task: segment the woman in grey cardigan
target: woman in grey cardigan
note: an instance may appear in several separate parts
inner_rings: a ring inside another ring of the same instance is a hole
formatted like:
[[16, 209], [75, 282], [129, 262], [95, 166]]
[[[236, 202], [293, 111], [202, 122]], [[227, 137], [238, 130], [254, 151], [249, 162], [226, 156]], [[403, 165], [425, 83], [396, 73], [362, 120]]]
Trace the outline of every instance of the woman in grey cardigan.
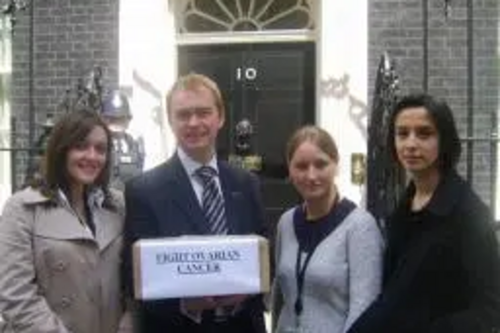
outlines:
[[277, 332], [343, 333], [377, 296], [381, 286], [383, 241], [378, 227], [371, 215], [346, 198], [341, 198], [334, 183], [334, 179], [338, 165], [338, 150], [332, 138], [326, 131], [314, 126], [307, 126], [298, 130], [289, 141], [287, 149], [287, 156], [290, 180], [303, 199], [303, 204], [293, 207], [281, 216], [278, 226], [276, 244], [276, 276], [273, 288], [273, 297], [282, 297], [283, 304], [280, 310], [277, 325]]

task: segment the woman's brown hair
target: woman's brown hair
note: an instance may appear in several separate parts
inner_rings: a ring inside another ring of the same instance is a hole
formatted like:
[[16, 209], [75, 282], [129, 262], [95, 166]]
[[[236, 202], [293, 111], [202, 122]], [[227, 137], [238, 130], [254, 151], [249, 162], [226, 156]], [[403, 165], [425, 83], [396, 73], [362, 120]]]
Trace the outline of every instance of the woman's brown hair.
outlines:
[[292, 159], [295, 152], [300, 145], [305, 142], [311, 142], [315, 144], [318, 148], [326, 154], [336, 163], [338, 162], [339, 158], [338, 149], [336, 144], [330, 134], [323, 129], [317, 126], [311, 125], [307, 125], [296, 130], [289, 140], [287, 144], [286, 155], [287, 163], [290, 163], [291, 159]]
[[82, 143], [94, 128], [100, 127], [105, 131], [108, 143], [106, 150], [106, 161], [103, 169], [93, 185], [100, 188], [105, 192], [106, 198], [110, 198], [108, 188], [110, 176], [112, 160], [112, 145], [111, 134], [103, 120], [96, 112], [89, 109], [84, 109], [65, 114], [56, 124], [52, 130], [48, 141], [41, 168], [41, 179], [34, 184], [34, 187], [38, 187], [44, 195], [52, 199], [57, 198], [57, 191], [60, 189], [68, 194], [70, 180], [66, 165], [67, 157], [69, 150]]

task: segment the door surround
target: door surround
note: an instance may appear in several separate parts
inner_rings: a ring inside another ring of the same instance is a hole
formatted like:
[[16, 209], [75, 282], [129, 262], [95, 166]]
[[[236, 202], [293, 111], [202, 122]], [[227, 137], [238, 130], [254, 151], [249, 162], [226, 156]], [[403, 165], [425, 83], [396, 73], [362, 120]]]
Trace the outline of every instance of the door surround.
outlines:
[[270, 31], [229, 32], [214, 32], [199, 34], [177, 34], [176, 39], [177, 45], [193, 45], [216, 44], [229, 44], [252, 43], [278, 43], [283, 42], [287, 43], [296, 42], [316, 42], [316, 32], [309, 30], [292, 30]]

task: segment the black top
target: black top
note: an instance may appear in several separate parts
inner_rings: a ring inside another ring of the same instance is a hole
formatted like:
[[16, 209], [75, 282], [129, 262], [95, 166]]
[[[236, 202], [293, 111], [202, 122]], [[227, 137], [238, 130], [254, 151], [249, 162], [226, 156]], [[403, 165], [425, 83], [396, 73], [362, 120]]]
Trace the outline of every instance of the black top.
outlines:
[[337, 227], [356, 206], [353, 202], [345, 198], [337, 201], [332, 206], [330, 212], [326, 215], [317, 219], [313, 220], [306, 218], [306, 211], [303, 206], [298, 206], [294, 212], [294, 229], [299, 245], [303, 252], [309, 252], [313, 249]]
[[382, 294], [347, 332], [352, 333], [445, 333], [490, 333], [500, 326], [500, 272], [496, 238], [493, 232], [489, 210], [461, 177], [453, 172], [442, 179], [428, 204], [418, 212], [411, 212], [411, 202], [415, 192], [414, 184], [410, 184], [400, 204], [388, 221], [387, 226], [387, 247], [384, 263], [384, 282]]

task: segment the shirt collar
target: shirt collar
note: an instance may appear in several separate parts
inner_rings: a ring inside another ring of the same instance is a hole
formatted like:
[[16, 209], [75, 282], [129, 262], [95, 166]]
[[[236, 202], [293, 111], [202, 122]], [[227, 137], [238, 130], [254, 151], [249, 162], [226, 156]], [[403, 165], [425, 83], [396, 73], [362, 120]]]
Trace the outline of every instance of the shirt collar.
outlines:
[[188, 175], [191, 177], [195, 176], [196, 171], [201, 167], [205, 165], [205, 166], [209, 166], [216, 170], [217, 174], [219, 173], [218, 171], [218, 167], [216, 155], [214, 154], [210, 160], [207, 164], [202, 164], [195, 160], [179, 147], [177, 149], [177, 153], [179, 157], [181, 163], [185, 169]]

